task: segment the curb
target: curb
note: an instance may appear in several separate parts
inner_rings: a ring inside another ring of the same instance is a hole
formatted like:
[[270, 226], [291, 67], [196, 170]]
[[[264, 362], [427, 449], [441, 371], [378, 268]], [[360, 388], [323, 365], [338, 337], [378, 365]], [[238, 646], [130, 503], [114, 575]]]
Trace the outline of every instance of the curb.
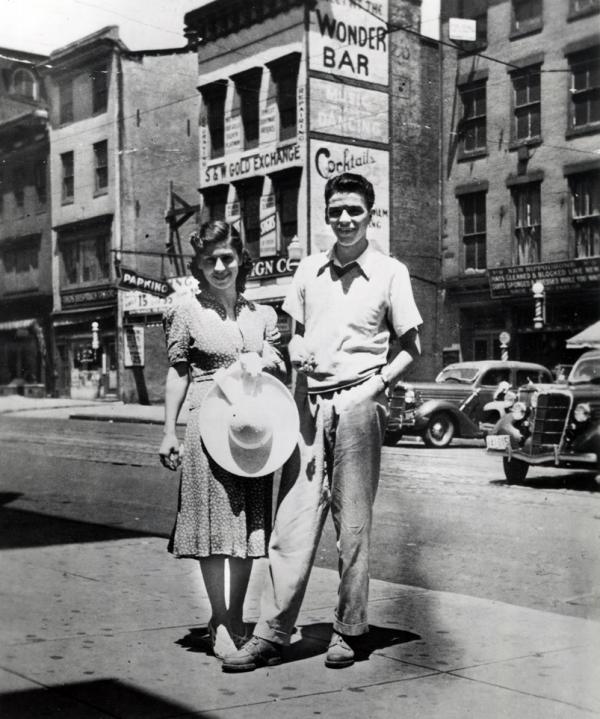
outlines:
[[[78, 420], [85, 420], [110, 422], [131, 423], [140, 424], [163, 425], [163, 420], [161, 420], [150, 418], [143, 418], [132, 416], [126, 416], [122, 417], [118, 416], [113, 416], [89, 414], [79, 414], [75, 413], [69, 415], [69, 419]], [[177, 421], [177, 426], [186, 426], [186, 422]]]

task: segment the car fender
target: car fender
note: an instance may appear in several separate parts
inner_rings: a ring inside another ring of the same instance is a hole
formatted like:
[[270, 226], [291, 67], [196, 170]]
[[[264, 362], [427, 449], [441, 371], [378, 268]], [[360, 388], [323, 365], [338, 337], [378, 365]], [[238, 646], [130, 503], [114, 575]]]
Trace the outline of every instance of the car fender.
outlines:
[[457, 405], [449, 401], [431, 399], [423, 402], [415, 411], [415, 425], [418, 430], [425, 429], [433, 415], [438, 412], [443, 412], [449, 414], [455, 421], [460, 436], [480, 436], [481, 432], [478, 426], [472, 421], [461, 411]]
[[589, 428], [577, 437], [573, 442], [571, 446], [571, 450], [576, 453], [595, 453], [600, 463], [600, 425], [596, 424], [592, 424]]

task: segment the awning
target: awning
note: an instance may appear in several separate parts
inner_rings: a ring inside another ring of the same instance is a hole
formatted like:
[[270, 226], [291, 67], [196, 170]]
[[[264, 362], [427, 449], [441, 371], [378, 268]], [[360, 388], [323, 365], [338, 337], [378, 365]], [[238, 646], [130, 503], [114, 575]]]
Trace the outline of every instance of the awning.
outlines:
[[579, 333], [567, 340], [566, 344], [567, 348], [574, 349], [582, 349], [587, 348], [596, 349], [600, 349], [600, 320], [599, 320]]
[[34, 318], [32, 319], [10, 320], [8, 321], [0, 322], [0, 331], [12, 331], [22, 329], [28, 329], [38, 321]]

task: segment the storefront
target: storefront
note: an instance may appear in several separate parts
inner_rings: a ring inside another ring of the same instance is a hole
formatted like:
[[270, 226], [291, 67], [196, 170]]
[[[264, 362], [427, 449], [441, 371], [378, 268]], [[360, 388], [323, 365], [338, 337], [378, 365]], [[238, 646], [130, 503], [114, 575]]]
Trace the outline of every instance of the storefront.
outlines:
[[[478, 285], [465, 283], [448, 288], [448, 298], [458, 309], [457, 319], [460, 335], [460, 356], [462, 360], [500, 358], [504, 348], [510, 359], [538, 362], [550, 368], [563, 364], [568, 365], [574, 362], [580, 351], [567, 345], [568, 339], [597, 320], [600, 303], [600, 257], [587, 258], [489, 269], [487, 280], [480, 280]], [[501, 333], [508, 333], [509, 340], [502, 348]]]
[[0, 322], [0, 394], [20, 394], [26, 396], [44, 397], [47, 392], [47, 383], [50, 379], [49, 372], [47, 346], [41, 321], [36, 318], [26, 318]]
[[74, 293], [68, 309], [54, 313], [53, 322], [56, 386], [57, 395], [76, 399], [98, 399], [110, 396], [116, 396], [118, 390], [117, 361], [116, 292], [115, 288], [104, 288], [80, 293]]

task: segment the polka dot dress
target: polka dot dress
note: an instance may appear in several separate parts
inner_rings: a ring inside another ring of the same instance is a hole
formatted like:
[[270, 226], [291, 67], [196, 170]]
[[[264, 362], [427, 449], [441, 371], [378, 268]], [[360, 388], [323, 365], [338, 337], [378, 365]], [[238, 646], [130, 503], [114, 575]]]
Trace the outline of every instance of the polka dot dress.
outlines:
[[217, 554], [240, 558], [265, 556], [271, 529], [272, 475], [261, 478], [244, 478], [231, 474], [216, 464], [202, 443], [199, 430], [200, 404], [213, 384], [212, 377], [217, 369], [232, 365], [243, 351], [262, 352], [265, 337], [272, 337], [276, 329], [276, 313], [272, 308], [253, 304], [240, 295], [235, 308], [236, 320], [228, 320], [223, 306], [206, 291], [171, 308], [165, 313], [164, 324], [169, 361], [171, 365], [182, 362], [188, 362], [192, 380], [187, 397], [190, 409], [185, 439], [185, 449], [181, 473], [178, 509], [175, 524], [169, 544], [169, 551], [178, 557], [204, 557]]

